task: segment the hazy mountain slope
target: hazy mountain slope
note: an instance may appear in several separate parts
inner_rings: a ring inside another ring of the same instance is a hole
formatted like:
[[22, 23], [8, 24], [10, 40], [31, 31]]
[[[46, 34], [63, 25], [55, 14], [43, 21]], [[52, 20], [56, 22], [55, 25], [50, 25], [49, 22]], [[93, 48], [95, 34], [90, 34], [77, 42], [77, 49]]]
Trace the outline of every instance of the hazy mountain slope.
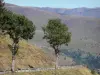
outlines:
[[47, 42], [46, 44], [45, 40], [42, 39], [43, 35], [43, 32], [41, 30], [41, 26], [45, 25], [46, 24], [47, 24], [48, 19], [53, 18], [58, 18], [62, 19], [62, 21], [68, 25], [69, 29], [72, 33], [72, 40], [69, 46], [70, 48], [74, 48], [78, 49], [79, 48], [83, 50], [93, 52], [98, 52], [96, 53], [100, 52], [100, 43], [99, 45], [100, 39], [99, 40], [100, 36], [100, 32], [99, 34], [100, 28], [100, 19], [94, 18], [92, 15], [91, 17], [81, 16], [69, 15], [71, 16], [67, 15], [61, 15], [57, 13], [49, 12], [46, 10], [41, 10], [40, 8], [34, 7], [24, 7], [13, 5], [15, 6], [11, 5], [6, 5], [6, 7], [14, 12], [25, 15], [27, 17], [31, 20], [32, 20], [35, 25], [36, 25], [37, 29], [36, 34], [33, 40], [31, 40], [31, 43], [36, 43], [38, 45], [45, 46], [43, 45], [47, 46]]
[[71, 47], [73, 48], [77, 48], [84, 49], [86, 51], [91, 51], [98, 52], [100, 48], [100, 42], [99, 44], [100, 40], [100, 35], [99, 31], [100, 23], [100, 19], [85, 17], [74, 17], [76, 18], [73, 17], [71, 18], [68, 19], [70, 20], [66, 20], [65, 23], [67, 23], [69, 27], [71, 32], [72, 32], [72, 38]]
[[39, 10], [38, 8], [34, 7], [24, 7], [13, 5], [15, 6], [7, 4], [6, 3], [6, 8], [16, 13], [24, 15], [30, 19], [30, 21], [31, 19], [36, 26], [37, 24], [37, 28], [40, 29], [42, 28], [40, 27], [47, 23], [48, 19], [53, 18], [58, 18], [61, 16], [59, 14], [55, 13], [47, 12], [49, 11]]
[[100, 8], [83, 8], [85, 7], [81, 8], [76, 8], [72, 9], [62, 8], [53, 8], [45, 7], [43, 8], [39, 8], [42, 10], [53, 12], [55, 12], [62, 15], [70, 15], [83, 16], [87, 16], [91, 17], [92, 16], [93, 17], [100, 18]]

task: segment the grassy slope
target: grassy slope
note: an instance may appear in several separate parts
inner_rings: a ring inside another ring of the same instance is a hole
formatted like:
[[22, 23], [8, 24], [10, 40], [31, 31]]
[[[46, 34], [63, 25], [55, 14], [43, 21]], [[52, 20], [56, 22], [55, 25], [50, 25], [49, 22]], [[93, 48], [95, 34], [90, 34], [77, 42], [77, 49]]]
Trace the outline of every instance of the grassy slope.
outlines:
[[[29, 66], [28, 65], [35, 67], [51, 66], [53, 61], [50, 57], [45, 54], [41, 49], [33, 45], [28, 44], [25, 40], [21, 40], [19, 44], [20, 44], [20, 48], [17, 55], [16, 56], [16, 68], [28, 68]], [[9, 69], [11, 68], [11, 53], [8, 47], [8, 44], [11, 44], [12, 42], [9, 38], [4, 36], [0, 36], [0, 70]]]
[[[27, 65], [30, 65], [34, 67], [39, 67], [37, 66], [41, 67], [45, 66], [45, 68], [48, 64], [50, 67], [52, 60], [45, 55], [40, 49], [27, 43], [27, 42], [22, 40], [21, 42], [20, 40], [20, 49], [17, 56], [16, 57], [16, 68], [26, 68], [30, 67]], [[0, 38], [0, 69], [9, 69], [11, 65], [11, 53], [8, 48], [7, 45], [12, 43], [12, 42], [8, 37], [2, 36]], [[78, 68], [67, 69], [63, 70], [63, 69], [57, 71], [57, 75], [92, 75], [89, 69], [88, 69], [84, 67], [76, 67]], [[39, 72], [25, 73], [16, 73], [16, 75], [54, 75], [54, 71], [43, 71]], [[5, 74], [8, 75], [12, 75], [10, 74]]]

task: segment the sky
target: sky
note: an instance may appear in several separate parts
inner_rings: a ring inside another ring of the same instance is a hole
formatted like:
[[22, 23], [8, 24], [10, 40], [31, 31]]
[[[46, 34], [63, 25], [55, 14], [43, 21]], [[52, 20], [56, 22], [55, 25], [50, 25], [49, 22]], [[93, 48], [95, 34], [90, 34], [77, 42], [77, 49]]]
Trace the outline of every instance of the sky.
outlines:
[[9, 3], [18, 5], [23, 6], [27, 6], [40, 7], [53, 7], [56, 8], [54, 7], [59, 8], [74, 8], [85, 7], [92, 8], [96, 7], [100, 7], [100, 0], [3, 0], [7, 3]]

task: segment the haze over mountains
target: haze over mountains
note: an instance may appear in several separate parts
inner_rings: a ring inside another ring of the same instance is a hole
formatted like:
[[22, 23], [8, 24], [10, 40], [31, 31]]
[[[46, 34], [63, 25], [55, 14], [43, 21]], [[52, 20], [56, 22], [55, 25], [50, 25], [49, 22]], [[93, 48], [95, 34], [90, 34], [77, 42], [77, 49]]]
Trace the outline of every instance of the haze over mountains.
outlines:
[[100, 10], [99, 6], [98, 8], [84, 8], [86, 7], [78, 8], [69, 9], [65, 8], [55, 8], [43, 7], [44, 8], [40, 8], [40, 9], [48, 11], [57, 13], [63, 15], [71, 15], [80, 16], [84, 16], [93, 17], [100, 18], [100, 13], [99, 15], [100, 11]]
[[68, 25], [69, 29], [72, 33], [72, 40], [69, 46], [69, 48], [73, 48], [80, 49], [87, 51], [94, 52], [98, 53], [100, 48], [100, 8], [77, 8], [73, 9], [61, 8], [52, 8], [44, 7], [46, 8], [38, 7], [27, 7], [19, 6], [11, 4], [6, 4], [6, 8], [16, 13], [24, 15], [28, 18], [33, 21], [33, 22], [36, 26], [37, 27], [36, 36], [35, 35], [34, 40], [31, 41], [31, 43], [35, 42], [36, 44], [45, 46], [46, 44], [45, 40], [42, 40], [43, 32], [41, 30], [41, 26], [45, 25], [46, 23], [47, 25], [48, 19], [56, 18], [59, 18], [65, 23]]
[[[93, 17], [100, 18], [100, 7], [92, 8], [80, 7], [82, 8], [74, 8], [70, 9], [66, 8], [57, 8], [43, 7], [34, 7], [37, 9], [51, 12], [56, 13], [62, 15], [71, 15], [80, 16], [84, 16]], [[13, 6], [15, 5], [9, 4], [5, 4], [8, 6]]]

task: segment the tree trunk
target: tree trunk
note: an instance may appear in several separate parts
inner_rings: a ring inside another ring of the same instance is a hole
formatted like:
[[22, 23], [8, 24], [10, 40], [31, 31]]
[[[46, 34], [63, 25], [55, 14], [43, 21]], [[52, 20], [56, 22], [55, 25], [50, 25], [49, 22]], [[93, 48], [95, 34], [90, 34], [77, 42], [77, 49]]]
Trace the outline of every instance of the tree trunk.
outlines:
[[59, 64], [58, 66], [58, 53], [56, 56], [56, 66], [58, 69]]
[[16, 49], [15, 51], [16, 47], [15, 49], [16, 45], [17, 44], [13, 43], [12, 48], [12, 63], [11, 70], [13, 75], [14, 75], [15, 67], [15, 53]]
[[55, 68], [55, 75], [57, 75], [58, 63], [58, 54], [56, 54], [55, 57], [56, 57]]
[[12, 68], [11, 69], [14, 74], [15, 68], [15, 55], [12, 55]]

